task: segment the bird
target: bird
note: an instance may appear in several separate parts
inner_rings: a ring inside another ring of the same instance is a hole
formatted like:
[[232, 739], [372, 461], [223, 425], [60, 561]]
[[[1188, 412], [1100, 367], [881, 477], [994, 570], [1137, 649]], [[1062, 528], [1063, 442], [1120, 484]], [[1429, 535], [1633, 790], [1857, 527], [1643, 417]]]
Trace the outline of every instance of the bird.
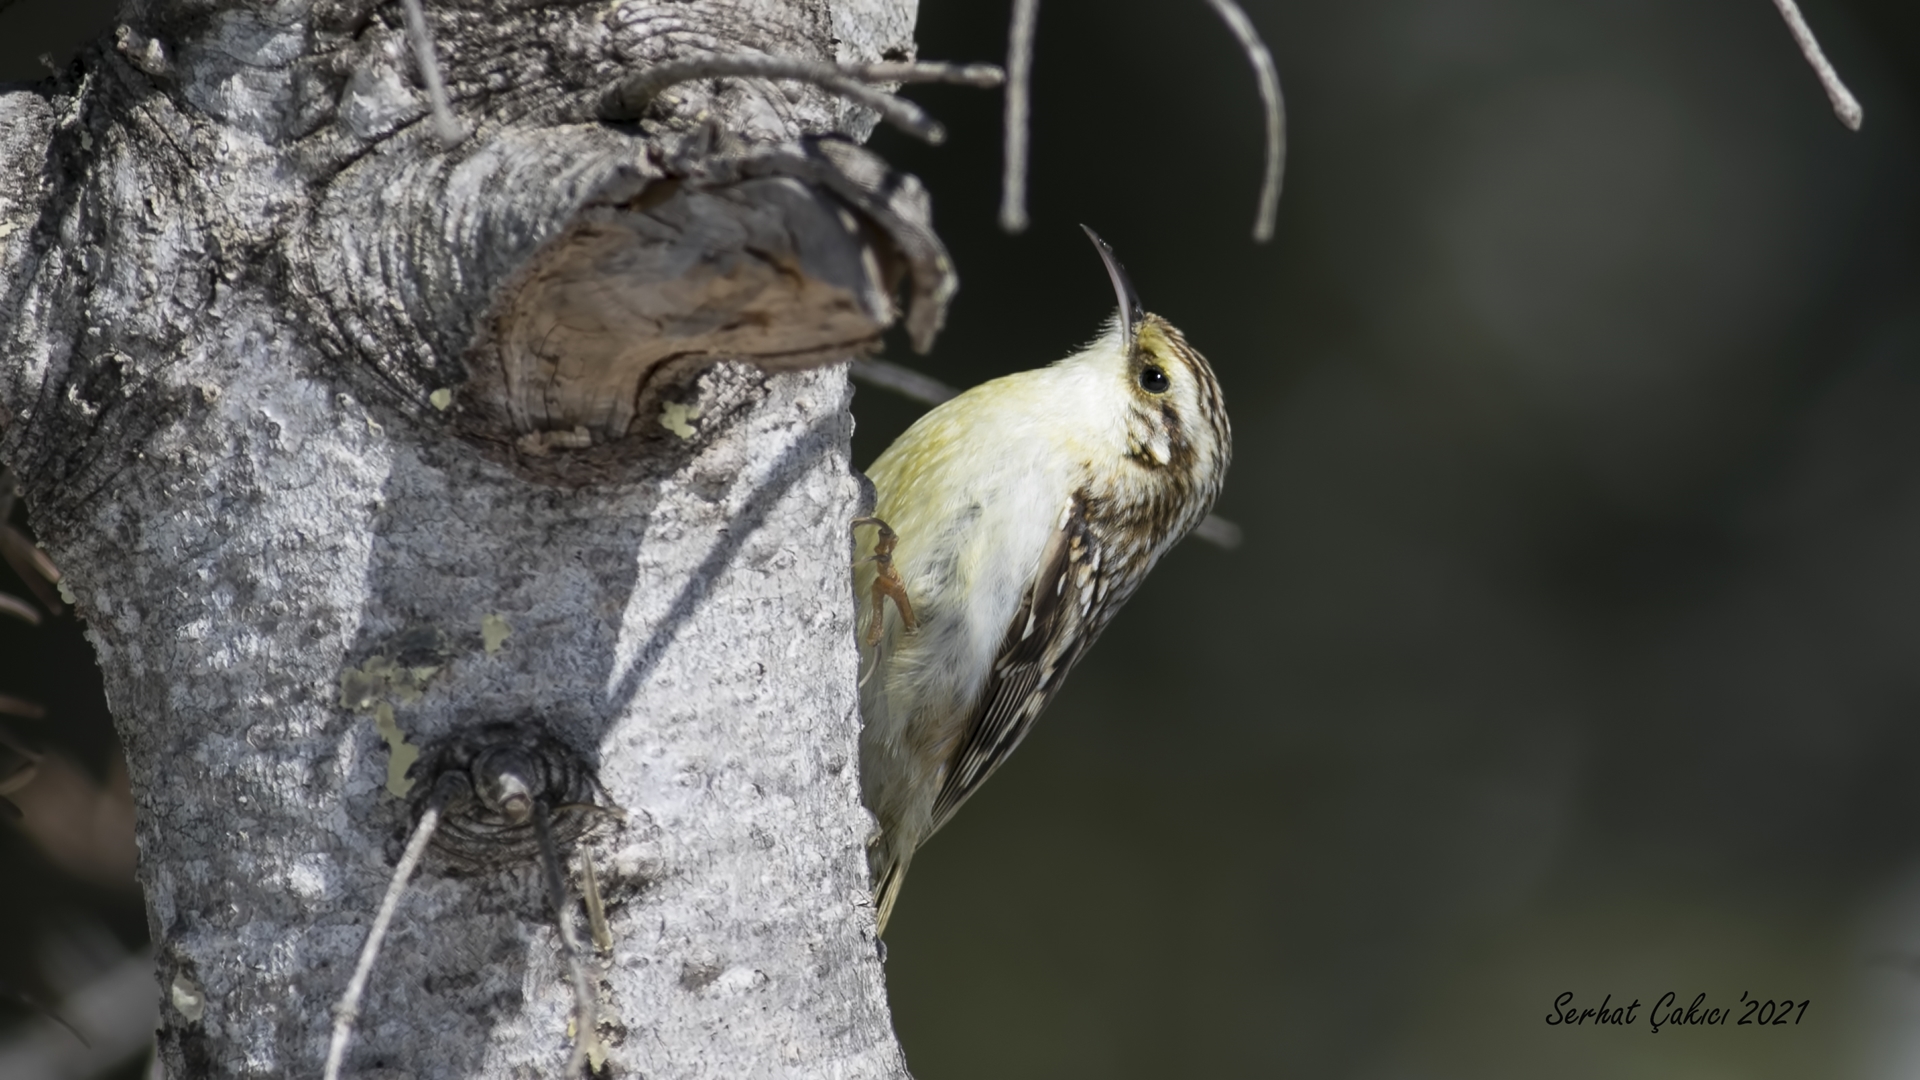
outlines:
[[879, 825], [867, 846], [878, 932], [884, 934], [914, 855], [1010, 756], [1094, 641], [1162, 556], [1209, 514], [1231, 459], [1231, 431], [1219, 384], [1209, 363], [1168, 320], [1146, 311], [1112, 249], [1085, 225], [1118, 299], [1116, 311], [1092, 343], [1053, 364], [985, 382], [929, 410], [876, 459], [866, 473], [875, 487], [872, 513], [854, 523], [879, 526], [856, 534], [854, 586], [861, 603], [861, 796]]

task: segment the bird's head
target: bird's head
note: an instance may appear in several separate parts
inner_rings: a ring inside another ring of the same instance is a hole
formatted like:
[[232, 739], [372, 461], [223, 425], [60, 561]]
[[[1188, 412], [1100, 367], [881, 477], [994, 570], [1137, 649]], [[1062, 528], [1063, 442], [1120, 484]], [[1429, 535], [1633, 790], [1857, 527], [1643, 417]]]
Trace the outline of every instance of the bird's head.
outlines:
[[1231, 457], [1231, 432], [1220, 389], [1209, 363], [1168, 320], [1146, 311], [1111, 248], [1090, 229], [1083, 227], [1103, 260], [1116, 294], [1118, 310], [1101, 337], [1075, 359], [1091, 368], [1104, 385], [1101, 399], [1123, 404], [1125, 455], [1131, 464], [1152, 473], [1169, 473], [1211, 503]]

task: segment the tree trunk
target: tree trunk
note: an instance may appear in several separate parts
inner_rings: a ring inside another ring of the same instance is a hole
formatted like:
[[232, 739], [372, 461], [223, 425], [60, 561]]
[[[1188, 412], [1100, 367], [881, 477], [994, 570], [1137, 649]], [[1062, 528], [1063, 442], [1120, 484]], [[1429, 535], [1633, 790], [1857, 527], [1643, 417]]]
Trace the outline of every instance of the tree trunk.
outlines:
[[[610, 1076], [905, 1076], [887, 1014], [864, 865], [848, 522], [858, 512], [843, 357], [869, 344], [893, 315], [884, 288], [911, 270], [924, 302], [945, 258], [912, 251], [912, 222], [817, 169], [834, 156], [795, 149], [806, 132], [867, 133], [872, 117], [808, 87], [744, 79], [689, 84], [633, 125], [602, 124], [592, 110], [602, 88], [647, 63], [715, 50], [856, 61], [911, 55], [912, 0], [705, 0], [550, 6], [461, 0], [428, 10], [466, 139], [449, 150], [434, 137], [399, 6], [355, 0], [287, 0], [271, 5], [172, 0], [129, 8], [129, 26], [56, 84], [0, 93], [0, 456], [22, 473], [34, 523], [89, 627], [131, 768], [162, 1004], [161, 1057], [172, 1077], [318, 1076], [339, 997], [437, 760], [475, 731], [578, 758], [624, 818], [600, 823], [572, 846], [593, 853], [614, 945], [589, 959]], [[503, 843], [466, 861], [431, 855], [374, 970], [346, 1074], [397, 1078], [558, 1076], [569, 1053], [573, 997], [537, 860]], [[549, 798], [575, 832], [600, 820]]]

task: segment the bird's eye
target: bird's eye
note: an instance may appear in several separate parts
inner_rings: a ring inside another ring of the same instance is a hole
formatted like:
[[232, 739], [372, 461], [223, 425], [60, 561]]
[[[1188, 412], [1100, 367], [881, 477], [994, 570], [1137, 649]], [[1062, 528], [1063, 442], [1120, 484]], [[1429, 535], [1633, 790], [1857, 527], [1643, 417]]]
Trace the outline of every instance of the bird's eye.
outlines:
[[1170, 381], [1165, 371], [1156, 365], [1148, 364], [1141, 369], [1138, 378], [1138, 382], [1142, 389], [1154, 394], [1166, 393], [1170, 386]]

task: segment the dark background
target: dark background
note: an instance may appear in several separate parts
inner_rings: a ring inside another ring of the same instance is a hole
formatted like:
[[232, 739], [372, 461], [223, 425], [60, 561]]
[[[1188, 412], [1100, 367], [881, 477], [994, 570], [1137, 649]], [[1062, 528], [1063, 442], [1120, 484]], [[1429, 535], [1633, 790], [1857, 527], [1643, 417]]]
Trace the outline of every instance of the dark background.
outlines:
[[[1113, 301], [1079, 221], [1114, 243], [1150, 308], [1172, 319], [1215, 363], [1235, 422], [1238, 455], [1219, 509], [1247, 530], [1237, 552], [1187, 543], [1170, 556], [1093, 651], [1022, 751], [917, 860], [889, 940], [891, 1001], [920, 1080], [1178, 1076], [1354, 1078], [1907, 1077], [1920, 1068], [1920, 274], [1914, 108], [1920, 91], [1920, 10], [1904, 0], [1813, 2], [1806, 15], [1867, 110], [1863, 133], [1845, 132], [1767, 0], [1351, 0], [1247, 4], [1277, 57], [1289, 102], [1290, 166], [1274, 244], [1250, 243], [1263, 132], [1251, 74], [1231, 38], [1200, 0], [1046, 0], [1038, 33], [1031, 231], [998, 233], [999, 95], [952, 88], [914, 91], [953, 131], [937, 150], [882, 132], [874, 144], [927, 181], [964, 284], [934, 355], [889, 354], [959, 386], [1053, 360], [1091, 336]], [[1, 969], [32, 985], [40, 942], [90, 924], [64, 875], [15, 871], [37, 848], [0, 836]], [[1724, 1006], [1748, 996], [1812, 1002], [1797, 1027], [1646, 1030], [1646, 1006], [1666, 991]], [[927, 0], [919, 37], [926, 58], [997, 59], [1005, 52], [1005, 5]], [[24, 0], [0, 16], [0, 78], [33, 76], [41, 22], [85, 9]], [[855, 458], [868, 462], [919, 408], [863, 389]], [[1543, 1020], [1566, 990], [1581, 1004], [1643, 1002], [1630, 1030], [1548, 1027]]]

